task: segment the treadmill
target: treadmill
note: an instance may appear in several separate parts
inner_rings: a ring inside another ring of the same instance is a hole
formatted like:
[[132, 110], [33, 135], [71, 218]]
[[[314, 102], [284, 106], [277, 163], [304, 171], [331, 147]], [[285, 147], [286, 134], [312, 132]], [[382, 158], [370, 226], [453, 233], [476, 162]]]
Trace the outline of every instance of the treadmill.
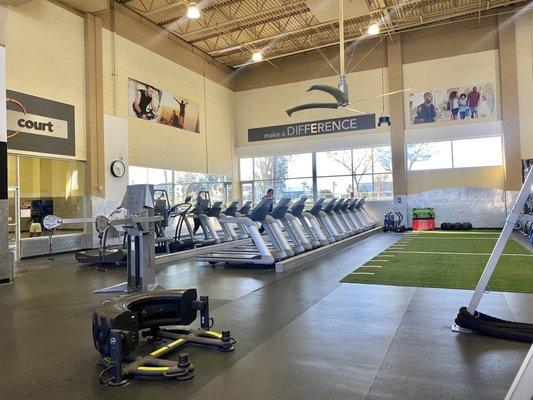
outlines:
[[[288, 211], [291, 198], [285, 197], [278, 202], [272, 211], [267, 217], [263, 226], [268, 237], [274, 246], [278, 246], [284, 249], [287, 255], [291, 257], [296, 254], [299, 254], [305, 251], [289, 224], [284, 223], [284, 220]], [[283, 229], [284, 227], [292, 242], [292, 246], [288, 241], [282, 229]]]
[[[209, 218], [206, 222], [208, 229], [213, 229], [216, 233], [220, 240], [220, 242], [227, 242], [237, 240], [237, 236], [233, 228], [230, 224], [224, 224], [220, 223], [219, 219], [221, 218], [222, 205], [222, 201], [215, 201], [212, 206], [207, 209], [205, 215]], [[219, 222], [222, 229], [221, 231], [216, 231], [210, 218], [216, 218]]]
[[[268, 216], [269, 210], [273, 200], [269, 198], [264, 198], [254, 209], [249, 216], [235, 217], [235, 222], [244, 227], [252, 239], [256, 248], [256, 252], [241, 252], [237, 251], [233, 252], [230, 249], [203, 255], [196, 256], [196, 260], [207, 262], [213, 265], [217, 263], [236, 264], [246, 264], [273, 265], [276, 259], [266, 244], [255, 223], [259, 222], [266, 225], [265, 221]], [[277, 257], [283, 256], [280, 251]]]
[[314, 247], [311, 243], [308, 235], [304, 232], [304, 228], [300, 219], [308, 196], [302, 196], [287, 212], [282, 220], [281, 220], [289, 236], [293, 242], [293, 248], [296, 254], [297, 248], [300, 253], [310, 250]]
[[[298, 252], [302, 252], [298, 249], [294, 249], [295, 245], [291, 246], [283, 231], [284, 226], [282, 222], [286, 215], [288, 210], [288, 206], [291, 200], [290, 198], [282, 198], [276, 205], [273, 210], [269, 213], [261, 223], [266, 234], [266, 244], [276, 260], [291, 257]], [[225, 250], [225, 252], [241, 253], [258, 252], [254, 244], [249, 244], [235, 247]]]
[[210, 223], [209, 218], [205, 215], [209, 207], [209, 199], [202, 199], [200, 203], [195, 207], [191, 210], [191, 214], [194, 214], [195, 218], [198, 218], [203, 232], [203, 236], [198, 234], [192, 237], [193, 240], [197, 246], [205, 246], [213, 244], [220, 243], [220, 239], [216, 233], [214, 229]]
[[368, 222], [370, 227], [375, 227], [376, 223], [375, 221], [366, 210], [364, 207], [364, 206], [366, 199], [364, 197], [360, 199], [360, 203], [358, 206], [359, 209], [362, 213], [364, 217]]
[[333, 236], [337, 241], [346, 238], [347, 236], [340, 228], [337, 224], [333, 217], [333, 209], [338, 199], [334, 197], [329, 200], [329, 201], [324, 207], [320, 214], [320, 219], [323, 224], [329, 232], [329, 234]]
[[310, 210], [302, 212], [300, 218], [302, 225], [308, 234], [310, 240], [312, 245], [316, 247], [323, 246], [327, 245], [335, 241], [330, 242], [320, 225], [317, 215], [320, 213], [324, 199], [322, 196], [314, 204]]
[[357, 229], [352, 225], [345, 215], [345, 211], [347, 207], [349, 199], [340, 199], [336, 204], [333, 210], [335, 212], [336, 218], [338, 223], [349, 236], [355, 235], [357, 233]]
[[300, 199], [294, 203], [289, 212], [290, 214], [298, 220], [304, 237], [304, 243], [306, 240], [309, 246], [305, 246], [307, 251], [317, 247], [321, 246], [320, 242], [314, 232], [312, 227], [303, 214], [304, 214], [305, 204], [309, 196], [302, 195]]
[[327, 215], [323, 211], [323, 204], [325, 200], [323, 197], [320, 197], [309, 211], [305, 212], [304, 214], [312, 224], [313, 222], [312, 216], [319, 225], [319, 227], [323, 232], [325, 236], [328, 243], [333, 243], [338, 240], [334, 234], [333, 227], [331, 227], [331, 223], [327, 220]]
[[348, 218], [351, 222], [354, 227], [356, 227], [359, 232], [361, 232], [365, 230], [365, 226], [358, 218], [356, 214], [355, 208], [357, 204], [358, 200], [356, 199], [351, 199], [350, 203], [348, 205], [346, 212], [346, 214]]
[[[230, 214], [226, 214], [234, 217], [238, 217], [249, 216], [251, 212], [251, 209], [252, 201], [246, 201], [241, 208], [232, 215]], [[236, 230], [235, 231], [237, 235], [238, 239], [245, 239], [249, 237], [245, 228], [238, 225]]]

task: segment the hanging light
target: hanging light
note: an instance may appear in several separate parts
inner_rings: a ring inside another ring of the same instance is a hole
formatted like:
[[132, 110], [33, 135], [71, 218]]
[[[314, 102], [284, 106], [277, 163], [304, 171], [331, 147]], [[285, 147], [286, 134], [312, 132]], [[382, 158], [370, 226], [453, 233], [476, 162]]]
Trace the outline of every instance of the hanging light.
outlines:
[[264, 57], [263, 58], [263, 53], [260, 51], [254, 51], [252, 55], [252, 61], [255, 62], [259, 62], [263, 61]]
[[368, 35], [376, 35], [380, 33], [380, 29], [379, 24], [375, 23], [374, 23], [370, 25], [369, 26], [367, 31]]
[[187, 9], [187, 17], [191, 19], [196, 19], [200, 18], [201, 12], [200, 14], [200, 9], [197, 3], [195, 2], [190, 2]]

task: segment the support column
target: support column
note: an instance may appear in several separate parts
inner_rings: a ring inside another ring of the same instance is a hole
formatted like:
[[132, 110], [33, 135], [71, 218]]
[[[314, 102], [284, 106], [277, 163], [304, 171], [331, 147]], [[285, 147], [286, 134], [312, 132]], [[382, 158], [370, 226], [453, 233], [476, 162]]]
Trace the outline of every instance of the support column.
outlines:
[[[391, 124], [390, 128], [391, 134], [391, 143], [393, 178], [393, 191], [396, 204], [403, 200], [407, 194], [407, 176], [405, 158], [405, 137], [404, 114], [404, 93], [393, 94], [389, 97]], [[398, 91], [403, 89], [402, 56], [401, 43], [401, 39], [400, 35], [394, 35], [392, 43], [390, 39], [387, 40], [387, 54], [388, 76], [389, 91]]]
[[510, 191], [519, 191], [522, 185], [520, 131], [517, 67], [515, 23], [512, 16], [499, 15], [498, 19], [499, 49], [500, 81], [501, 83], [501, 107], [504, 138], [503, 142], [504, 146], [505, 190]]
[[[84, 17], [85, 73], [86, 99], [86, 155], [87, 159], [86, 170], [86, 217], [93, 218], [108, 212], [105, 197], [105, 174], [106, 170], [105, 159], [104, 115], [103, 108], [103, 81], [102, 40], [102, 22], [100, 18], [88, 13]], [[85, 247], [94, 248], [98, 246], [98, 236], [91, 223], [87, 232]]]
[[90, 197], [105, 197], [105, 176], [104, 137], [103, 86], [102, 38], [102, 20], [92, 14], [85, 14], [85, 71], [86, 93], [86, 145], [87, 163], [86, 174], [87, 190], [86, 195]]
[[8, 229], [8, 192], [7, 188], [8, 182], [7, 159], [7, 143], [6, 88], [6, 76], [5, 47], [0, 43], [0, 283], [8, 282], [13, 273], [11, 264], [9, 258]]

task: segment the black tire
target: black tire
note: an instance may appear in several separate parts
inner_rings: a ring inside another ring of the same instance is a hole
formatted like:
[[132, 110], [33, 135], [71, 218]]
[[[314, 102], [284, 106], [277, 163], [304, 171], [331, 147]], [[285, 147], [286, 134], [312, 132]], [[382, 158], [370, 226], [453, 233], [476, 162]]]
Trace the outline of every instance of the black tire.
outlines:
[[123, 354], [128, 354], [136, 348], [139, 342], [139, 330], [154, 327], [176, 325], [189, 325], [196, 319], [197, 310], [192, 308], [192, 302], [197, 299], [196, 289], [188, 289], [186, 290], [174, 290], [136, 293], [115, 297], [108, 300], [94, 310], [92, 321], [93, 342], [96, 349], [104, 357], [110, 355], [109, 339], [111, 330], [116, 329], [128, 332], [128, 336], [123, 345]]
[[445, 222], [441, 224], [441, 229], [447, 231], [451, 230], [452, 228], [452, 224], [447, 222]]

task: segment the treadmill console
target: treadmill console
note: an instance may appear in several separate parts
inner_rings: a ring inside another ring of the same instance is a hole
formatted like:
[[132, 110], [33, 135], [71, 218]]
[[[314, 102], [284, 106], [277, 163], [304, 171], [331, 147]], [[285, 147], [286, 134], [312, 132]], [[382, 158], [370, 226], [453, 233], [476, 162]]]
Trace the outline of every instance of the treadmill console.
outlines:
[[288, 210], [291, 199], [286, 197], [285, 197], [281, 199], [271, 213], [271, 216], [277, 219], [279, 219], [283, 218]]
[[247, 201], [241, 208], [239, 211], [240, 214], [245, 216], [249, 214], [250, 214], [252, 201]]
[[306, 196], [302, 196], [292, 207], [290, 211], [290, 212], [293, 216], [298, 217], [302, 214], [305, 207], [305, 202], [307, 201], [308, 197]]
[[337, 200], [338, 199], [334, 197], [332, 198], [331, 198], [327, 205], [324, 207], [324, 211], [327, 213], [330, 213], [333, 209]]
[[274, 199], [270, 198], [265, 198], [261, 200], [248, 217], [253, 221], [260, 221], [258, 222], [264, 221], [266, 217], [269, 213], [270, 207]]
[[224, 214], [227, 216], [235, 216], [236, 211], [237, 213], [238, 204], [239, 206], [239, 201], [234, 201], [225, 209]]

